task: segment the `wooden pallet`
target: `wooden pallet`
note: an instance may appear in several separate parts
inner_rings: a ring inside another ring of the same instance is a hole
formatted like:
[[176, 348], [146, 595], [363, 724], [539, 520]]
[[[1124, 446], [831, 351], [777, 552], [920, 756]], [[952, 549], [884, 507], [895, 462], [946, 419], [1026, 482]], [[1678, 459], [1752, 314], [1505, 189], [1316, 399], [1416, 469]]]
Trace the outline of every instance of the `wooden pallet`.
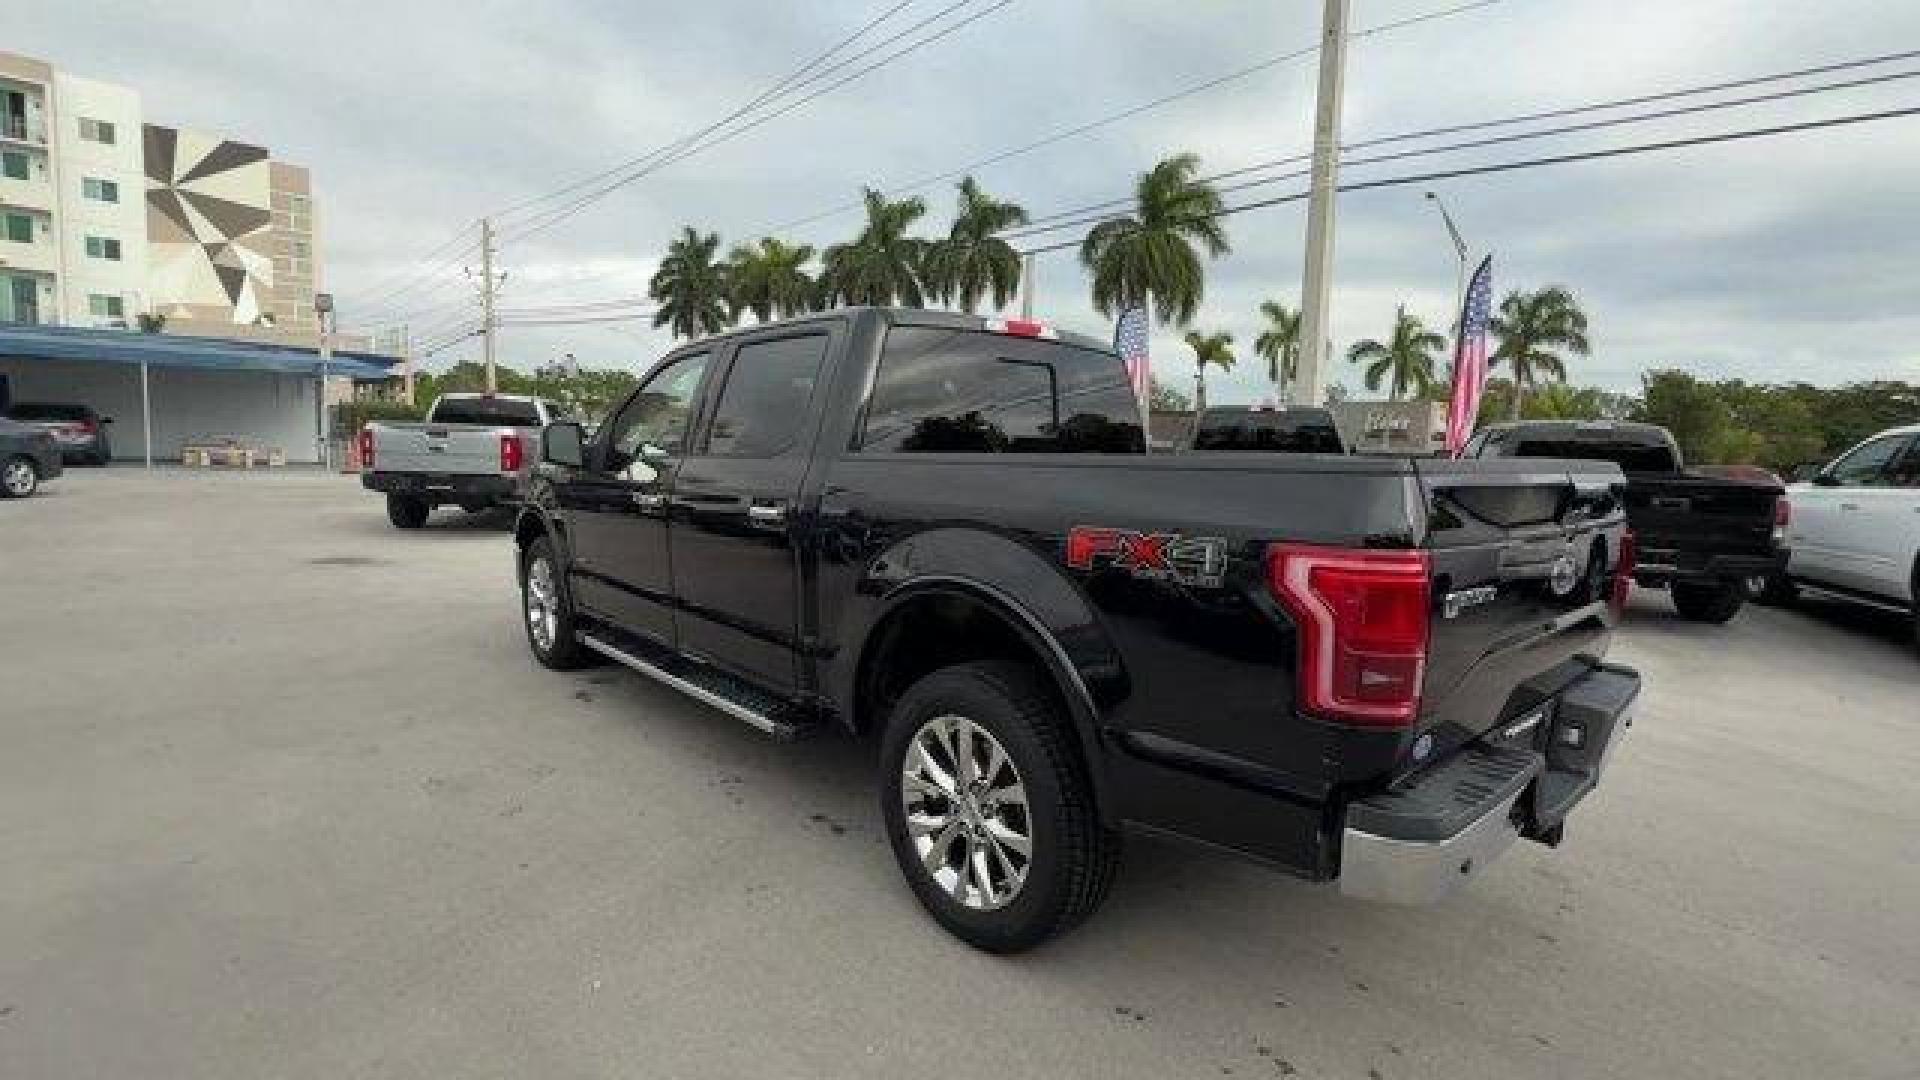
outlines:
[[182, 447], [182, 464], [190, 467], [251, 469], [257, 467], [283, 467], [287, 462], [285, 450], [277, 447], [255, 447], [233, 442], [190, 444]]

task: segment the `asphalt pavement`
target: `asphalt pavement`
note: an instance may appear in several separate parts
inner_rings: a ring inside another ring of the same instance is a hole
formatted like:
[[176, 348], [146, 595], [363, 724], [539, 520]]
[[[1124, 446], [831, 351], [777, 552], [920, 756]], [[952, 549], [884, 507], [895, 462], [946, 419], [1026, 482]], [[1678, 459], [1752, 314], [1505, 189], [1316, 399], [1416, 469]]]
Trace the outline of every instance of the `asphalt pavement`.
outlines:
[[1920, 664], [1896, 623], [1833, 609], [1748, 610], [1723, 629], [1678, 622], [1661, 594], [1640, 596], [1612, 654], [1647, 677], [1641, 718], [1559, 850], [1520, 844], [1470, 890], [1433, 909], [1388, 908], [1164, 842], [1133, 840], [1111, 901], [1089, 924], [1041, 951], [1009, 960], [971, 952], [924, 918], [896, 872], [878, 826], [872, 746], [834, 737], [783, 746], [621, 668], [554, 674], [533, 664], [521, 635], [504, 520], [441, 510], [427, 530], [402, 534], [350, 477], [120, 470], [71, 472], [31, 501], [0, 506], [0, 1078], [652, 1077], [1450, 1077], [1916, 1077], [1920, 1061]]

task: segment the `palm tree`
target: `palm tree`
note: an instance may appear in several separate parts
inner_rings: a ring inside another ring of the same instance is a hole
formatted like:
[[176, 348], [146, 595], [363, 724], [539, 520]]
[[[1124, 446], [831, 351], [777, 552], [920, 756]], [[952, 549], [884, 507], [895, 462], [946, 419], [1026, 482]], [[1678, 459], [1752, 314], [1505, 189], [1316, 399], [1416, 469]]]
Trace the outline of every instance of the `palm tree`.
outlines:
[[1435, 354], [1444, 348], [1445, 338], [1430, 330], [1415, 316], [1409, 315], [1402, 306], [1397, 308], [1394, 328], [1388, 343], [1370, 339], [1359, 341], [1348, 351], [1349, 362], [1366, 364], [1365, 381], [1369, 390], [1377, 392], [1383, 379], [1390, 379], [1389, 400], [1398, 402], [1409, 390], [1423, 396], [1434, 382]]
[[947, 238], [930, 243], [924, 266], [924, 283], [943, 305], [958, 297], [962, 309], [972, 315], [983, 297], [990, 296], [994, 308], [1003, 308], [1018, 290], [1021, 272], [1021, 256], [1009, 243], [995, 234], [1028, 222], [1026, 210], [1016, 203], [999, 201], [985, 194], [970, 175], [959, 182], [959, 204]]
[[692, 227], [685, 227], [681, 236], [672, 242], [649, 284], [649, 296], [659, 304], [652, 321], [655, 327], [670, 326], [674, 338], [693, 338], [718, 332], [728, 325], [727, 301], [728, 287], [726, 267], [714, 259], [720, 240], [716, 233], [701, 234]]
[[1255, 340], [1255, 352], [1269, 362], [1269, 380], [1274, 383], [1277, 394], [1284, 400], [1287, 395], [1287, 388], [1296, 377], [1300, 341], [1301, 313], [1297, 310], [1290, 310], [1276, 300], [1262, 301], [1259, 308], [1265, 327]]
[[1223, 332], [1204, 335], [1196, 331], [1189, 331], [1183, 339], [1195, 353], [1196, 363], [1196, 382], [1195, 405], [1196, 415], [1206, 409], [1205, 375], [1208, 365], [1218, 366], [1223, 372], [1231, 370], [1235, 362], [1235, 357], [1231, 349], [1233, 338], [1231, 334]]
[[924, 200], [914, 197], [891, 202], [878, 190], [868, 188], [863, 190], [867, 222], [853, 243], [829, 246], [824, 253], [821, 291], [828, 304], [924, 306], [922, 271], [927, 241], [908, 235], [908, 230], [926, 211]]
[[1164, 159], [1137, 179], [1134, 214], [1103, 220], [1089, 232], [1081, 247], [1080, 260], [1092, 277], [1092, 303], [1104, 316], [1151, 303], [1160, 323], [1190, 324], [1204, 296], [1204, 270], [1196, 245], [1203, 245], [1209, 257], [1221, 256], [1231, 250], [1218, 216], [1224, 205], [1213, 185], [1195, 178], [1200, 158], [1189, 152]]
[[1490, 327], [1500, 341], [1492, 359], [1495, 365], [1503, 361], [1509, 364], [1514, 390], [1509, 409], [1509, 419], [1520, 419], [1523, 397], [1528, 387], [1537, 383], [1541, 374], [1563, 382], [1566, 378], [1564, 359], [1553, 349], [1561, 349], [1583, 357], [1590, 353], [1586, 316], [1568, 290], [1556, 285], [1530, 293], [1515, 291], [1505, 297]]
[[751, 311], [761, 323], [776, 317], [788, 318], [811, 310], [816, 294], [816, 285], [803, 268], [813, 257], [815, 249], [809, 244], [789, 245], [773, 237], [764, 237], [756, 244], [735, 245], [728, 257], [731, 315], [737, 320], [744, 311]]

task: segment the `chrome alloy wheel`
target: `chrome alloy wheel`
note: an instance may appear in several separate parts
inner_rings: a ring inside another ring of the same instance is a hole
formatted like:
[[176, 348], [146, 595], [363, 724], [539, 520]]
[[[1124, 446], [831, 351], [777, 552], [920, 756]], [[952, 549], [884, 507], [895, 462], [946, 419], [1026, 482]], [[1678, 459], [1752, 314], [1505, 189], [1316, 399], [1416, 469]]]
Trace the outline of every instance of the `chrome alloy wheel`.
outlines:
[[994, 735], [963, 716], [947, 714], [929, 719], [913, 736], [903, 763], [901, 790], [908, 836], [924, 870], [935, 883], [963, 906], [977, 910], [996, 910], [1017, 898], [1032, 863], [1032, 826], [1026, 791], [1013, 762]]
[[528, 569], [525, 599], [527, 624], [534, 640], [543, 653], [552, 649], [555, 642], [558, 613], [558, 597], [551, 566], [550, 560], [543, 556], [533, 560]]
[[8, 493], [15, 497], [25, 497], [34, 491], [38, 478], [33, 464], [21, 457], [6, 463], [4, 474], [0, 474], [0, 482]]

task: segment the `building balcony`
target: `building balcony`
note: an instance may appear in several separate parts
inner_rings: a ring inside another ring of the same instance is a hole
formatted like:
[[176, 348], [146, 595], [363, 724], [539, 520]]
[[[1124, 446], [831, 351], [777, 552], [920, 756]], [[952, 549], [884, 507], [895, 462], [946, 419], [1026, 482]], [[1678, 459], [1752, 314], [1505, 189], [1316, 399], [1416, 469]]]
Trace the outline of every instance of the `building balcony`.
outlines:
[[42, 147], [46, 146], [47, 142], [44, 124], [36, 122], [33, 118], [8, 115], [0, 115], [0, 141], [27, 144]]
[[50, 239], [31, 243], [10, 241], [0, 235], [0, 271], [17, 271], [38, 274], [56, 275], [59, 269], [58, 247]]
[[22, 180], [0, 175], [0, 205], [52, 214], [55, 208], [55, 193], [52, 184], [37, 179]]

